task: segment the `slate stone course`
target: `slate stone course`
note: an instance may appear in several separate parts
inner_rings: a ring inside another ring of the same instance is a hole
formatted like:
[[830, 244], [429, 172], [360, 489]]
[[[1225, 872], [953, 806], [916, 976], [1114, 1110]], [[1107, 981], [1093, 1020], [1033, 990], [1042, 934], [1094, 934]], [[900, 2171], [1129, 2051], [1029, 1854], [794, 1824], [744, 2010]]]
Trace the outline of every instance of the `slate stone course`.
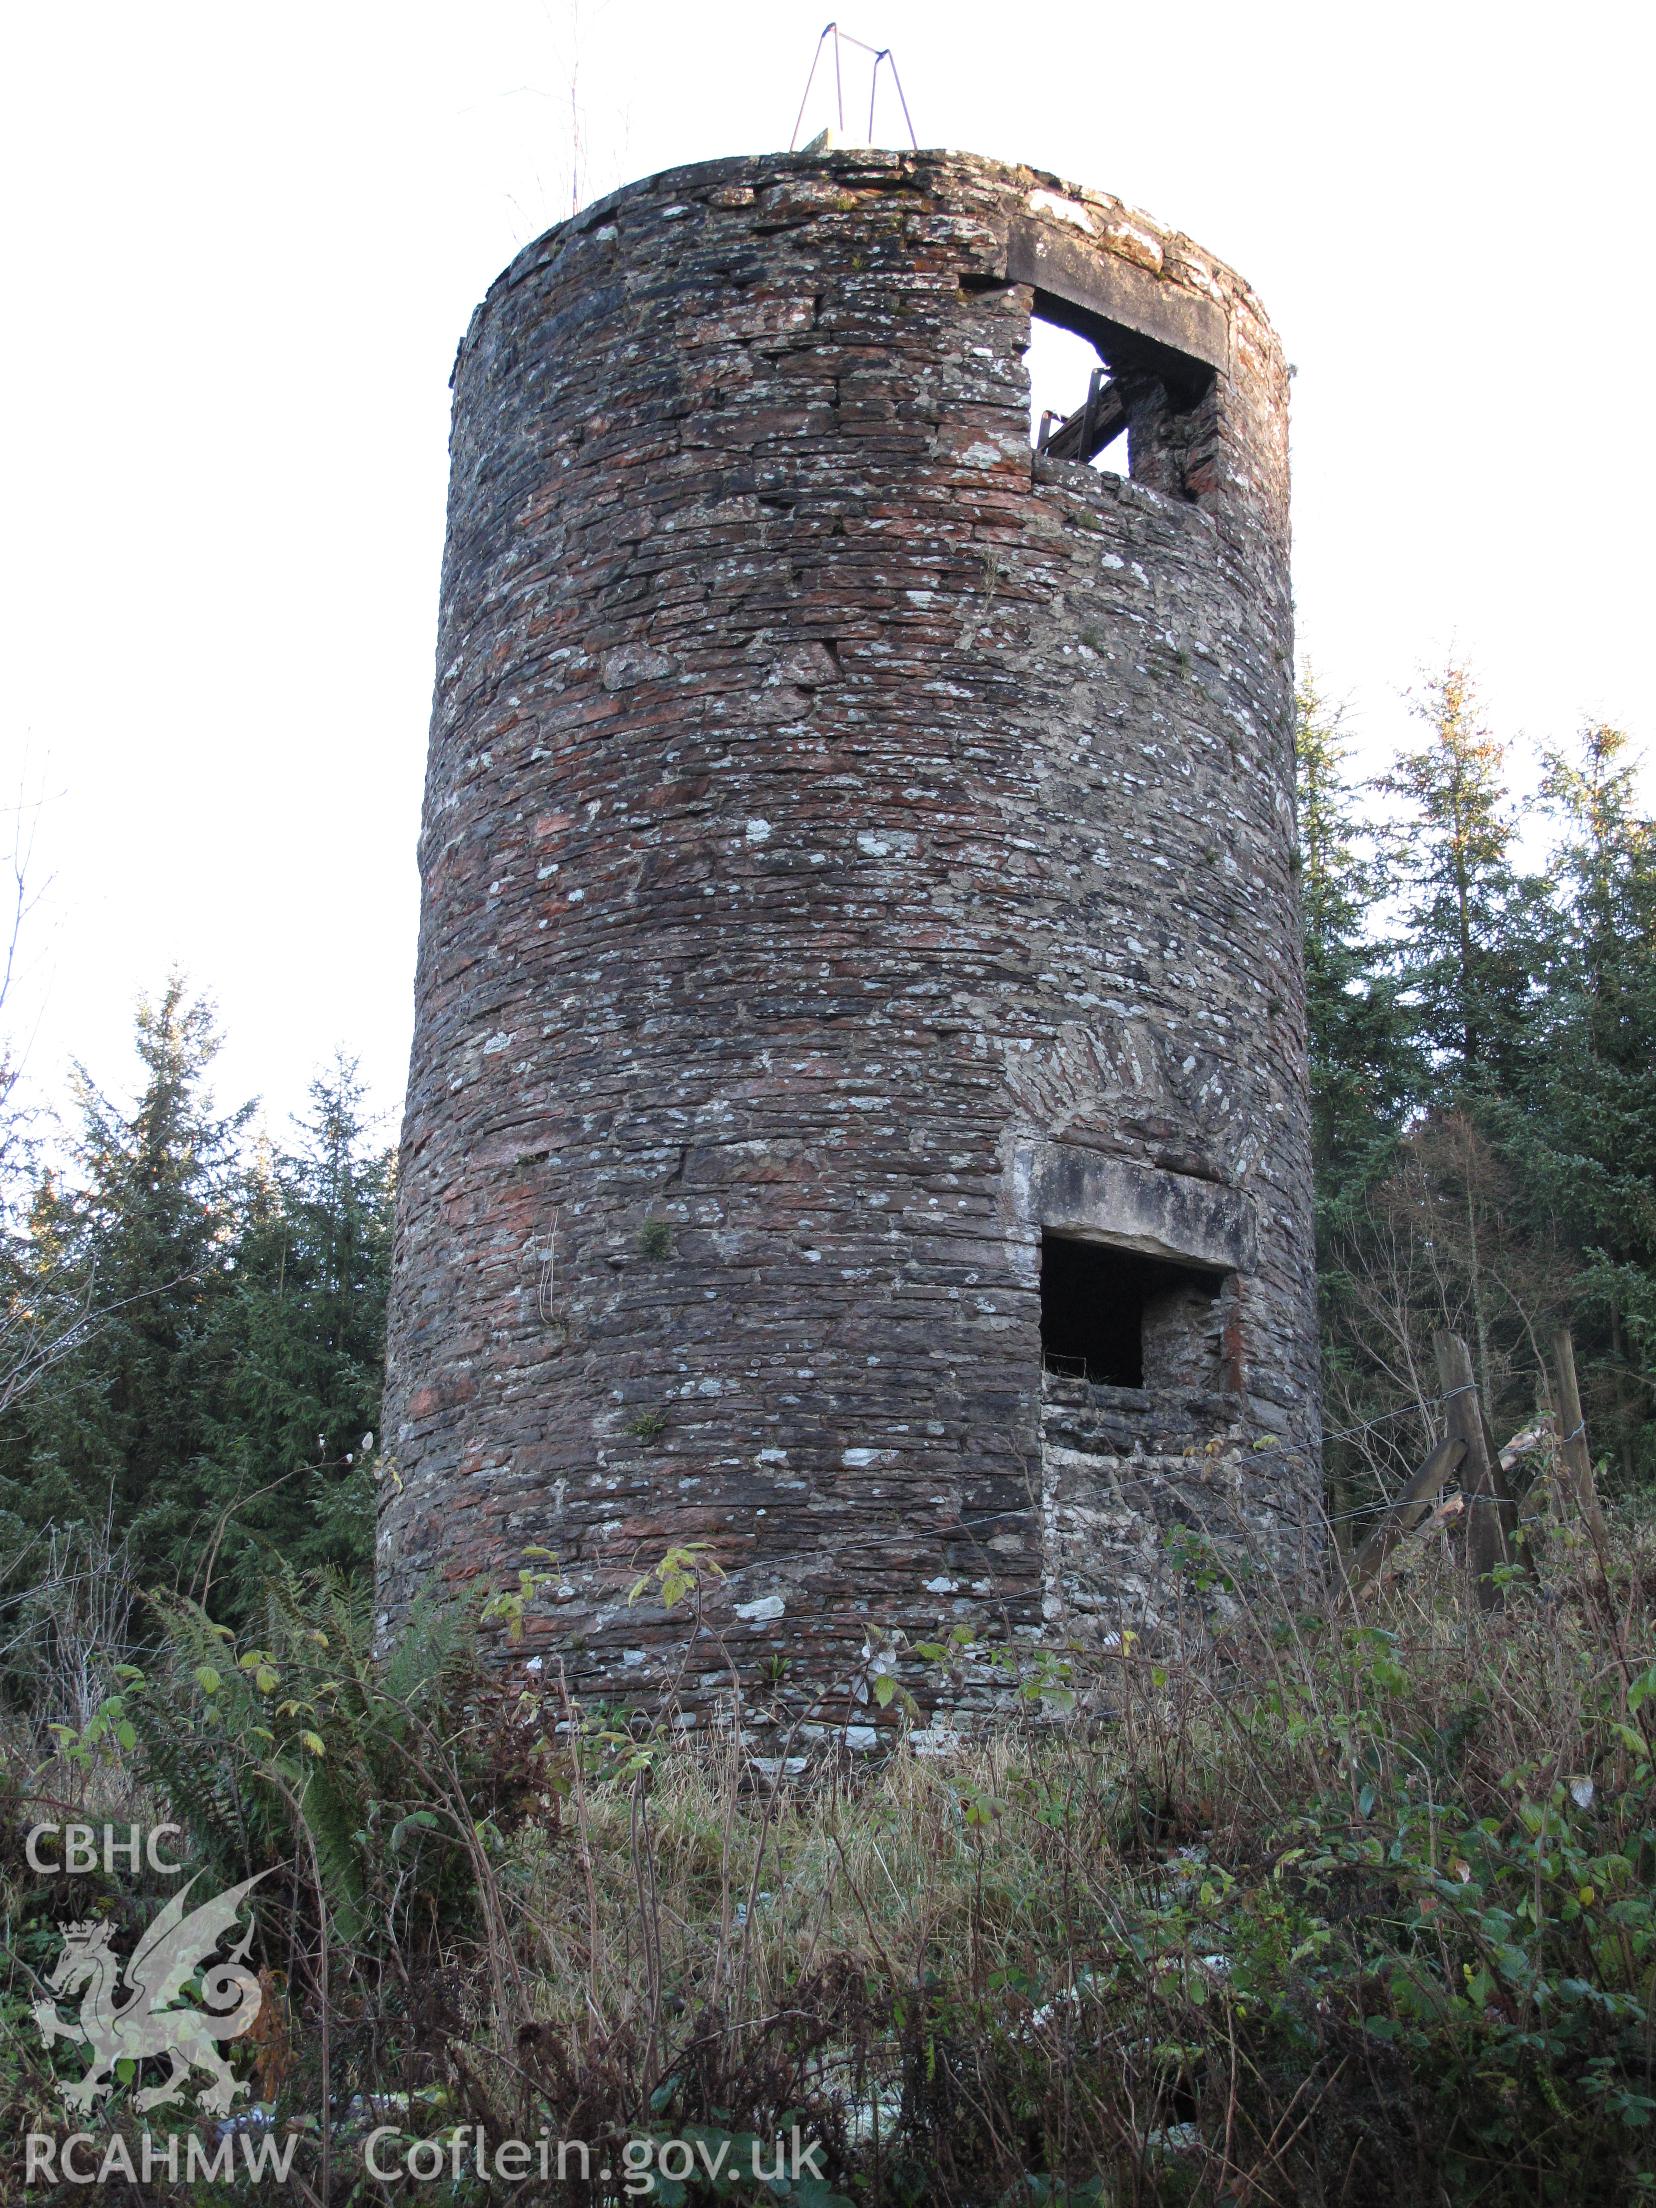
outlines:
[[[1167, 1614], [1166, 1528], [1206, 1528], [1231, 1556], [1295, 1577], [1312, 1567], [1318, 1431], [1304, 1018], [1293, 851], [1285, 363], [1248, 287], [1196, 247], [1103, 195], [963, 154], [855, 151], [704, 163], [631, 185], [525, 248], [478, 308], [456, 361], [449, 521], [424, 823], [417, 1012], [401, 1163], [378, 1572], [388, 1630], [420, 1586], [509, 1577], [536, 1545], [559, 1559], [519, 1655], [557, 1643], [580, 1690], [641, 1695], [685, 1663], [686, 1614], [626, 1596], [668, 1544], [704, 1540], [722, 1568], [679, 1689], [694, 1714], [729, 1685], [718, 1633], [749, 1678], [833, 1686], [859, 1669], [870, 1624], [923, 1637], [965, 1615], [1017, 1634]], [[1042, 1372], [1039, 1251], [1043, 1224], [1210, 1267], [1163, 1385], [1117, 1392]], [[1031, 453], [1025, 351], [1034, 310], [1104, 328], [1131, 425], [1131, 479]]]

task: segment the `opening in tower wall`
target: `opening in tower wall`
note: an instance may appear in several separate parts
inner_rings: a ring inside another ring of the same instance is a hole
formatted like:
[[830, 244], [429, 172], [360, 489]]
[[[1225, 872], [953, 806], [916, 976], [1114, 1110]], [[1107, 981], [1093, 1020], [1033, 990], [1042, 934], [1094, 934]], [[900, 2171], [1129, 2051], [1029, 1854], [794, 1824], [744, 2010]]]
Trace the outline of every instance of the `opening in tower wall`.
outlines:
[[1195, 503], [1213, 485], [1214, 376], [1207, 364], [1117, 325], [1087, 307], [1036, 288], [1028, 353], [1031, 388], [1031, 439], [1039, 456], [1087, 464], [1099, 471], [1127, 475], [1148, 487]]
[[1052, 457], [1083, 461], [1100, 472], [1128, 474], [1127, 416], [1096, 346], [1082, 335], [1038, 315], [1032, 316], [1028, 357], [1031, 397], [1031, 437], [1036, 450]]
[[1190, 1381], [1215, 1359], [1215, 1309], [1224, 1274], [1081, 1237], [1044, 1230], [1041, 1247], [1041, 1334], [1043, 1365], [1048, 1372], [1101, 1385], [1142, 1389], [1167, 1381]]

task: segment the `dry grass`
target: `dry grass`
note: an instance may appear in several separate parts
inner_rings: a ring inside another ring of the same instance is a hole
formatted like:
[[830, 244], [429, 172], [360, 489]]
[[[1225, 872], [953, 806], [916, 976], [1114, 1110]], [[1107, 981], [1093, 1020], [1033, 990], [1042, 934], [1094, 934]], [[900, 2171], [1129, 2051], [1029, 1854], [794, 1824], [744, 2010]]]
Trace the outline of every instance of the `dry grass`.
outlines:
[[[1442, 1550], [1425, 1550], [1368, 1603], [1307, 1614], [1262, 1608], [1182, 1661], [1133, 1644], [1109, 1654], [1054, 1651], [1039, 1694], [942, 1755], [917, 1753], [894, 1702], [889, 1747], [869, 1759], [822, 1757], [800, 1780], [773, 1784], [732, 1736], [691, 1742], [663, 1722], [519, 1702], [470, 1671], [444, 1696], [363, 1676], [361, 1707], [327, 1704], [329, 1807], [289, 1748], [233, 1743], [248, 1798], [279, 1768], [296, 1814], [268, 1803], [267, 1840], [287, 1831], [286, 1950], [291, 1976], [277, 2122], [386, 2090], [409, 2133], [481, 2122], [492, 2136], [582, 2138], [616, 2157], [625, 2141], [769, 2139], [797, 2120], [822, 2145], [830, 2177], [800, 2202], [1292, 2203], [1617, 2201], [1648, 2197], [1656, 1818], [1650, 1747], [1656, 1543], [1624, 1521], [1608, 1572], [1553, 1528], [1500, 1618], [1478, 1614]], [[307, 2184], [336, 2203], [390, 2197], [365, 2184], [348, 2123]], [[275, 1655], [283, 1694], [318, 1711], [298, 1627]], [[158, 1677], [149, 1686], [176, 1736], [205, 1723], [199, 1697]], [[621, 2199], [598, 2182], [535, 2198]], [[93, 1774], [59, 1765], [59, 1790]]]

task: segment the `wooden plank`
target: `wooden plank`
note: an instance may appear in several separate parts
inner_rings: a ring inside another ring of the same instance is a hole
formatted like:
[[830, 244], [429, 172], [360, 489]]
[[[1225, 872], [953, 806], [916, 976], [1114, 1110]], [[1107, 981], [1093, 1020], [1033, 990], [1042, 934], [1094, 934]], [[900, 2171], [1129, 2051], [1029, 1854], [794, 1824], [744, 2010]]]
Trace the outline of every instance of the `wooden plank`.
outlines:
[[1468, 1507], [1467, 1562], [1478, 1606], [1489, 1612], [1504, 1607], [1504, 1590], [1493, 1576], [1496, 1567], [1511, 1561], [1499, 1490], [1486, 1439], [1484, 1416], [1466, 1345], [1459, 1337], [1446, 1332], [1434, 1335], [1434, 1350], [1445, 1399], [1446, 1424], [1466, 1443], [1462, 1484]]
[[1552, 1348], [1557, 1377], [1561, 1433], [1560, 1450], [1584, 1522], [1602, 1561], [1606, 1555], [1607, 1529], [1596, 1490], [1574, 1360], [1572, 1332], [1566, 1325], [1554, 1332]]
[[1456, 1433], [1441, 1439], [1361, 1546], [1352, 1564], [1349, 1579], [1351, 1592], [1358, 1595], [1375, 1576], [1396, 1544], [1426, 1516], [1432, 1503], [1465, 1454], [1465, 1443]]
[[1088, 463], [1127, 427], [1127, 410], [1116, 388], [1105, 380], [1106, 372], [1101, 368], [1093, 372], [1086, 402], [1044, 435], [1039, 449], [1048, 457]]

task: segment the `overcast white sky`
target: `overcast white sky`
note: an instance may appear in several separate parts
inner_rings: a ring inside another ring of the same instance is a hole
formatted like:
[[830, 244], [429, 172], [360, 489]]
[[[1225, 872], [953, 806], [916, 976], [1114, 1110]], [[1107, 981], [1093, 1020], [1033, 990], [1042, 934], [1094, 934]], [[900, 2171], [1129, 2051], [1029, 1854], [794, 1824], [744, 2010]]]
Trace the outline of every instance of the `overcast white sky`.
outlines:
[[[415, 862], [445, 488], [448, 368], [472, 306], [516, 248], [570, 210], [572, 104], [585, 137], [583, 199], [672, 163], [786, 145], [823, 14], [794, 0], [687, 8], [657, 0], [331, 0], [331, 5], [59, 5], [8, 10], [0, 37], [0, 177], [7, 323], [0, 386], [9, 441], [0, 596], [6, 791], [20, 783], [41, 799], [32, 875], [41, 890], [8, 1019], [40, 1091], [59, 1095], [70, 1055], [122, 1085], [133, 1001], [176, 961], [218, 1004], [227, 1036], [220, 1097], [262, 1094], [276, 1128], [337, 1042], [358, 1053], [382, 1108], [401, 1107], [417, 917]], [[844, 28], [894, 50], [921, 141], [1021, 159], [1119, 194], [1228, 259], [1258, 287], [1294, 361], [1295, 534], [1300, 640], [1377, 752], [1401, 732], [1405, 685], [1455, 643], [1481, 671], [1491, 719], [1512, 736], [1552, 741], [1592, 715], [1656, 744], [1650, 623], [1652, 474], [1649, 154], [1652, 10], [1587, 2], [1560, 11], [1474, 5], [991, 8], [973, 0], [859, 0]]]

